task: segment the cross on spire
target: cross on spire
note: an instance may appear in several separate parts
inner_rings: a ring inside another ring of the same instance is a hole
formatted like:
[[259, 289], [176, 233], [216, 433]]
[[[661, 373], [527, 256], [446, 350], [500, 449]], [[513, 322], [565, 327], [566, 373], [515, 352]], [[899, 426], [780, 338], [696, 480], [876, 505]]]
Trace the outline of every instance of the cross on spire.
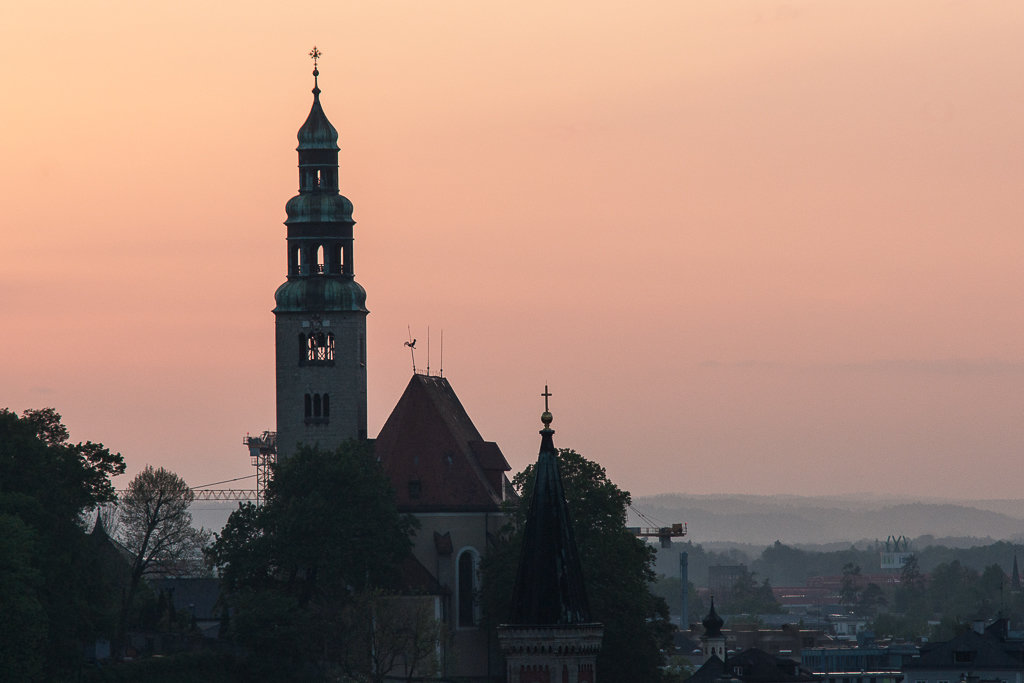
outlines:
[[545, 391], [540, 395], [544, 397], [545, 403], [545, 412], [549, 412], [548, 401], [549, 397], [553, 395], [548, 391], [548, 385], [545, 385]]
[[313, 49], [309, 52], [309, 56], [313, 59], [314, 63], [314, 69], [318, 69], [317, 68], [318, 59], [322, 54], [314, 44]]

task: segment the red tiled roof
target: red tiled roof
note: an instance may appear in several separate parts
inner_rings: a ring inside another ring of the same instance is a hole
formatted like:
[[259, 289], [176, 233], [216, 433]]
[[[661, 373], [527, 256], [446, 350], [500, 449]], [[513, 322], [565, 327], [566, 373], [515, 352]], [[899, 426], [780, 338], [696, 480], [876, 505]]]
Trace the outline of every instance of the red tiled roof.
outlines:
[[506, 478], [504, 474], [510, 467], [496, 444], [484, 441], [446, 379], [417, 374], [413, 376], [376, 440], [376, 453], [394, 488], [399, 509], [404, 512], [498, 510]]

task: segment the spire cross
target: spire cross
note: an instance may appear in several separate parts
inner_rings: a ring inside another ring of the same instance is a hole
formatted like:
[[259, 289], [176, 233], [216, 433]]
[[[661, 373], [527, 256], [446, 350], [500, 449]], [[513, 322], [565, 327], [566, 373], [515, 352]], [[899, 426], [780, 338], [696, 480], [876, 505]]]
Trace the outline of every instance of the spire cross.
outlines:
[[548, 391], [548, 385], [545, 385], [545, 392], [540, 395], [544, 397], [545, 403], [545, 412], [549, 412], [548, 403], [548, 398], [553, 395]]
[[313, 59], [314, 63], [314, 69], [317, 69], [318, 59], [322, 54], [314, 44], [313, 49], [309, 52], [309, 56]]

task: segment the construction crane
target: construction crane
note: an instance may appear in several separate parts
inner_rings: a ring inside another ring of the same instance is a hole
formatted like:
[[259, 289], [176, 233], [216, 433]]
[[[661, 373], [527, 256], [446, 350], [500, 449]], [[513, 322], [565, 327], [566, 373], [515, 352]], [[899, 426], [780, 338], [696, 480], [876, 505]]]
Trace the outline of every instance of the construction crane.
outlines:
[[667, 548], [671, 547], [672, 539], [685, 537], [687, 533], [687, 525], [684, 523], [673, 523], [669, 525], [660, 525], [632, 505], [628, 506], [632, 512], [644, 522], [650, 525], [645, 527], [627, 527], [627, 531], [640, 538], [658, 538], [662, 548]]
[[243, 444], [248, 447], [251, 463], [256, 469], [256, 481], [255, 500], [257, 505], [261, 504], [265, 496], [266, 489], [271, 476], [271, 466], [277, 462], [277, 434], [273, 431], [264, 431], [261, 435], [257, 436], [246, 435], [243, 440]]

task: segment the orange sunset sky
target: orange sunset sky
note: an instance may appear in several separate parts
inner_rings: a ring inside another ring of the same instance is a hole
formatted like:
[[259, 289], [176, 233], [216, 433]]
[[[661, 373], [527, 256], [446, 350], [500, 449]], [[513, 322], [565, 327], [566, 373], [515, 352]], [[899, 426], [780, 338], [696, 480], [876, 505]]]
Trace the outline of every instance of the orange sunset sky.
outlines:
[[319, 46], [323, 108], [340, 132], [342, 192], [355, 203], [355, 277], [368, 290], [370, 432], [376, 435], [411, 375], [406, 326], [419, 338], [417, 364], [425, 366], [428, 325], [435, 373], [444, 329], [444, 370], [485, 439], [496, 440], [516, 472], [536, 458], [543, 385], [550, 384], [557, 443], [605, 464], [612, 479], [636, 495], [673, 491], [824, 494], [867, 492], [964, 498], [1024, 497], [1024, 42], [1024, 2], [924, 1], [378, 2], [72, 2], [6, 3], [0, 23], [0, 188], [0, 407], [57, 407], [77, 440], [99, 440], [124, 454], [130, 477], [148, 463], [172, 468], [194, 485], [252, 474], [242, 436], [274, 427], [273, 292], [285, 276], [284, 204], [298, 189], [295, 134], [311, 106], [311, 46]]

